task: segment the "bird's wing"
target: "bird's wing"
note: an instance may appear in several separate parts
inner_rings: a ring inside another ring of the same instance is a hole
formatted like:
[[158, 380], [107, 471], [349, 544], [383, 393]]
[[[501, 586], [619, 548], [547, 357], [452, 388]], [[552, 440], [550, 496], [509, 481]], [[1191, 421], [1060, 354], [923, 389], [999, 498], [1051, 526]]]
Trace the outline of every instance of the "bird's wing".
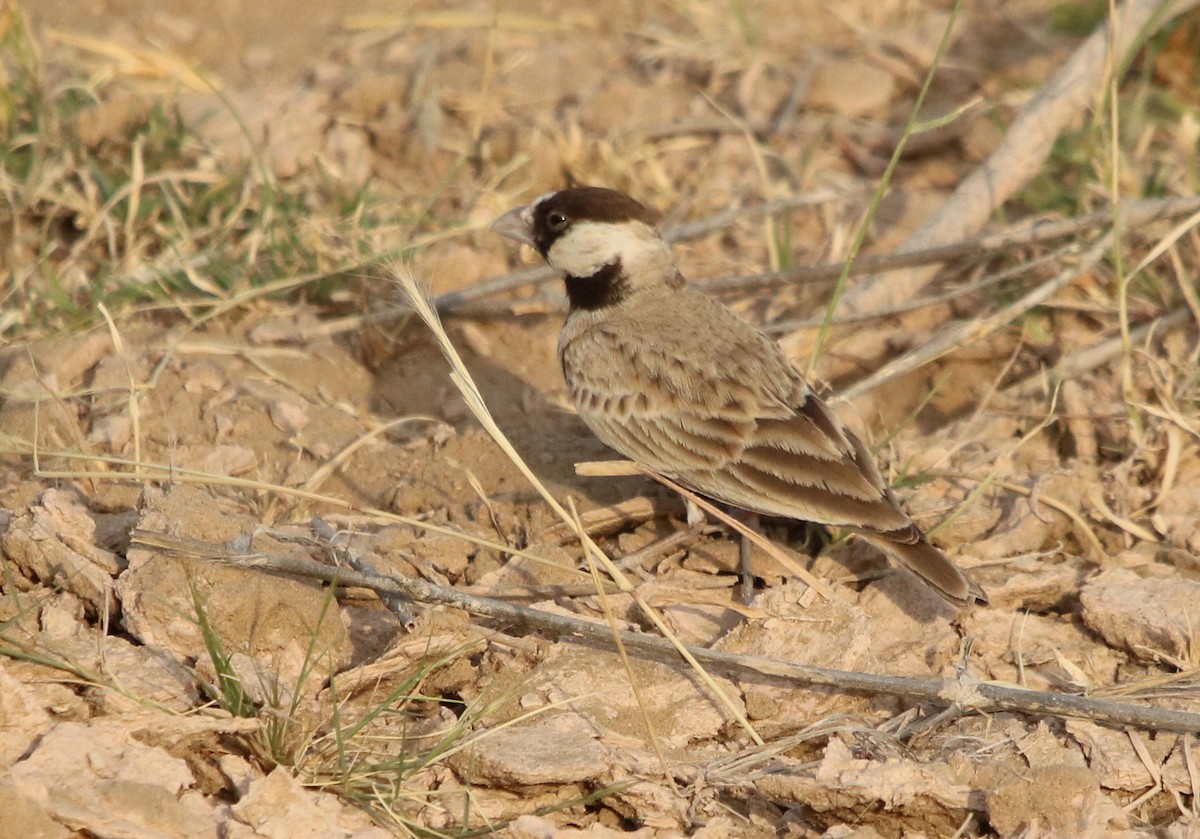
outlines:
[[562, 363], [579, 413], [600, 439], [621, 453], [708, 496], [759, 513], [864, 529], [902, 538], [909, 527], [916, 539], [919, 533], [887, 489], [868, 451], [810, 390], [776, 345], [735, 315], [713, 317], [709, 311], [704, 334], [691, 331], [689, 323], [654, 326], [673, 330], [669, 340], [648, 344], [641, 333], [603, 328], [591, 330], [562, 346]]
[[[888, 538], [903, 541], [920, 538], [920, 533], [886, 487], [869, 451], [860, 440], [841, 424], [815, 395], [808, 393], [794, 403], [791, 417], [758, 422], [740, 456], [717, 469], [684, 477], [690, 484], [710, 486], [710, 492], [728, 501], [764, 513], [887, 534]], [[836, 456], [810, 445], [813, 438], [837, 450]]]

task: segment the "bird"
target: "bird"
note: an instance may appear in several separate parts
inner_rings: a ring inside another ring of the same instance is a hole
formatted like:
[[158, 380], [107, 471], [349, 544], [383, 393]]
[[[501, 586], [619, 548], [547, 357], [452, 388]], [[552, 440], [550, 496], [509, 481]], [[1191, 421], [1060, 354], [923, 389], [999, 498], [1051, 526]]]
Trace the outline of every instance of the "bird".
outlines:
[[703, 496], [750, 513], [844, 528], [879, 548], [957, 608], [987, 601], [984, 590], [932, 543], [901, 506], [865, 445], [827, 407], [773, 339], [728, 307], [687, 283], [657, 227], [658, 213], [623, 192], [599, 186], [573, 186], [545, 194], [498, 217], [490, 230], [533, 248], [564, 280], [569, 309], [558, 342], [558, 356], [569, 393], [580, 418], [602, 442], [627, 458]]

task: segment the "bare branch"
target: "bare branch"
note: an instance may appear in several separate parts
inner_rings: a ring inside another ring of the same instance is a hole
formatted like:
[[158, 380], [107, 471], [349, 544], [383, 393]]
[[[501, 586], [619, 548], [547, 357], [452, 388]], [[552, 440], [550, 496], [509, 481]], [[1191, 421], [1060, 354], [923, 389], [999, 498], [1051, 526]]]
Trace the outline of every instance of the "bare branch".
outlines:
[[[1167, 22], [1198, 4], [1199, 0], [1128, 0], [1116, 12], [1117, 27], [1110, 33], [1111, 21], [1099, 27], [1044, 86], [1015, 119], [1000, 144], [987, 161], [960, 184], [938, 213], [908, 238], [903, 250], [925, 249], [965, 239], [981, 229], [1004, 202], [1041, 170], [1055, 140], [1068, 123], [1093, 103], [1105, 80], [1108, 69], [1115, 65], [1108, 54], [1111, 46], [1120, 62]], [[902, 276], [873, 277], [846, 291], [841, 305], [854, 312], [887, 307], [914, 296], [930, 277], [926, 271], [914, 271]]]
[[[1200, 732], [1200, 714], [1073, 695], [1037, 691], [994, 682], [980, 682], [965, 677], [955, 681], [882, 675], [809, 666], [775, 659], [692, 647], [686, 649], [696, 661], [742, 676], [782, 679], [797, 685], [827, 687], [848, 692], [889, 695], [981, 712], [1014, 711], [1028, 714], [1083, 718], [1111, 725], [1180, 732]], [[293, 557], [258, 553], [235, 553], [220, 545], [136, 529], [132, 537], [135, 545], [193, 558], [217, 561], [238, 567], [372, 589], [378, 593], [459, 608], [476, 615], [503, 621], [513, 627], [539, 631], [563, 639], [590, 643], [609, 648], [615, 643], [609, 626], [481, 597], [415, 579], [375, 576]], [[680, 663], [680, 652], [669, 642], [656, 636], [620, 631], [620, 642], [648, 658], [669, 663]]]

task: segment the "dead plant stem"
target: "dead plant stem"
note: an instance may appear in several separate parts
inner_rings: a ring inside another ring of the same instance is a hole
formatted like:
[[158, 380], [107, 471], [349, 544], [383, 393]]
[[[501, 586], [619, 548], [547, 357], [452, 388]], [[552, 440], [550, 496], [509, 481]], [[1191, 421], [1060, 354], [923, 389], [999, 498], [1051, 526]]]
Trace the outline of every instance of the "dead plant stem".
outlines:
[[[1061, 718], [1082, 718], [1109, 725], [1190, 733], [1200, 732], [1200, 714], [1075, 695], [1032, 690], [997, 682], [980, 682], [969, 679], [947, 680], [875, 674], [811, 666], [760, 656], [752, 656], [687, 646], [691, 660], [745, 677], [780, 679], [799, 686], [826, 687], [847, 692], [893, 696], [984, 713], [1010, 711]], [[221, 545], [136, 529], [132, 542], [139, 547], [225, 563], [237, 567], [324, 581], [339, 585], [369, 588], [381, 594], [406, 597], [418, 602], [449, 606], [524, 629], [543, 632], [561, 639], [592, 643], [608, 649], [615, 640], [609, 626], [469, 594], [416, 579], [374, 576], [293, 557], [259, 553], [233, 554]], [[680, 654], [675, 644], [659, 637], [621, 630], [618, 634], [626, 647], [654, 660], [678, 666]]]

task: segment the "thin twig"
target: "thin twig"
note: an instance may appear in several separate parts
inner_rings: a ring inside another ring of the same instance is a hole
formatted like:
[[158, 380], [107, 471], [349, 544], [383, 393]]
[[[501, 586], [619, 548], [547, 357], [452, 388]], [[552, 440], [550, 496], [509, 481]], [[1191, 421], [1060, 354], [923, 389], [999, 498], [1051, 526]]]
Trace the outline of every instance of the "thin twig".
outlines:
[[[1160, 27], [1197, 4], [1198, 0], [1128, 0], [1113, 19], [1098, 27], [1014, 119], [998, 147], [980, 167], [964, 180], [936, 214], [907, 240], [906, 249], [926, 248], [963, 240], [982, 228], [1005, 201], [1042, 169], [1060, 131], [1094, 103], [1097, 93], [1105, 82], [1110, 52], [1123, 62], [1127, 55]], [[915, 296], [928, 279], [928, 272], [914, 271], [898, 277], [871, 277], [847, 292], [841, 303], [852, 311], [882, 308]]]
[[[1122, 352], [1124, 341], [1121, 336], [1117, 336], [1064, 357], [1053, 367], [1038, 372], [1004, 389], [1005, 393], [1018, 398], [1026, 397], [1038, 393], [1050, 392], [1060, 382], [1071, 379], [1096, 368], [1118, 356]], [[1129, 338], [1133, 343], [1140, 343], [1153, 333], [1171, 330], [1184, 325], [1190, 320], [1189, 309], [1182, 307], [1142, 325], [1130, 331]]]
[[[847, 199], [848, 194], [827, 190], [784, 197], [763, 203], [728, 208], [707, 218], [674, 226], [664, 231], [663, 236], [671, 243], [699, 238], [727, 227], [739, 217], [752, 214], [768, 216], [793, 209]], [[538, 265], [488, 279], [467, 288], [442, 294], [433, 299], [433, 307], [440, 313], [470, 314], [467, 304], [492, 295], [510, 291], [528, 285], [535, 285], [557, 279], [557, 275], [546, 265]]]
[[920, 367], [972, 341], [981, 340], [1012, 321], [1030, 309], [1042, 303], [1096, 265], [1108, 251], [1113, 235], [1111, 231], [1097, 239], [1081, 257], [1078, 264], [1065, 269], [1055, 277], [1037, 287], [1010, 305], [988, 316], [959, 322], [943, 327], [932, 340], [889, 362], [870, 375], [838, 394], [831, 401], [852, 400], [884, 383]]
[[[850, 270], [852, 275], [881, 273], [946, 262], [960, 258], [980, 256], [1077, 236], [1084, 232], [1111, 224], [1115, 212], [1110, 208], [1065, 220], [1040, 219], [1010, 230], [990, 233], [941, 246], [858, 257]], [[434, 300], [439, 312], [466, 317], [485, 317], [515, 311], [555, 312], [565, 309], [565, 296], [558, 291], [516, 301], [508, 300], [485, 301], [480, 299], [528, 285], [542, 285], [558, 279], [548, 266], [540, 265], [490, 279], [470, 288], [442, 295]], [[828, 263], [776, 271], [694, 280], [695, 287], [710, 293], [748, 293], [787, 286], [834, 281], [844, 269], [844, 263]], [[1137, 230], [1157, 220], [1173, 218], [1200, 210], [1200, 195], [1162, 199], [1129, 200], [1122, 202], [1120, 212], [1129, 230]], [[753, 208], [738, 208], [674, 230], [687, 229], [685, 238], [694, 238], [720, 229], [734, 217]], [[769, 204], [755, 206], [766, 214], [778, 211]], [[880, 311], [904, 311], [905, 301], [892, 308]], [[860, 318], [871, 319], [877, 316], [864, 311]], [[852, 321], [853, 317], [843, 311], [841, 318]]]
[[[1038, 257], [1025, 261], [993, 274], [985, 276], [966, 284], [943, 292], [922, 297], [886, 309], [836, 315], [831, 323], [838, 324], [859, 323], [889, 318], [920, 309], [936, 306], [1010, 282], [1043, 266], [1061, 263], [1065, 258], [1078, 252], [1076, 245], [1072, 243]], [[806, 318], [776, 321], [765, 326], [764, 330], [769, 334], [782, 335], [817, 326], [824, 320], [824, 315], [814, 315]]]
[[[894, 696], [985, 713], [1004, 711], [1082, 718], [1111, 725], [1191, 733], [1200, 731], [1200, 714], [1073, 695], [1023, 689], [1013, 685], [964, 679], [956, 681], [884, 675], [810, 666], [766, 657], [745, 655], [688, 646], [687, 651], [697, 661], [742, 676], [783, 679], [795, 685], [827, 687], [847, 692]], [[501, 620], [513, 627], [539, 631], [566, 640], [577, 639], [609, 648], [614, 641], [609, 626], [468, 594], [416, 579], [373, 576], [293, 557], [259, 553], [235, 554], [220, 545], [142, 530], [133, 531], [134, 546], [216, 561], [238, 567], [325, 581], [333, 584], [368, 588], [382, 594], [405, 597], [418, 602], [456, 607], [475, 615]], [[672, 643], [657, 637], [620, 630], [622, 644], [652, 660], [679, 665], [679, 651]]]

